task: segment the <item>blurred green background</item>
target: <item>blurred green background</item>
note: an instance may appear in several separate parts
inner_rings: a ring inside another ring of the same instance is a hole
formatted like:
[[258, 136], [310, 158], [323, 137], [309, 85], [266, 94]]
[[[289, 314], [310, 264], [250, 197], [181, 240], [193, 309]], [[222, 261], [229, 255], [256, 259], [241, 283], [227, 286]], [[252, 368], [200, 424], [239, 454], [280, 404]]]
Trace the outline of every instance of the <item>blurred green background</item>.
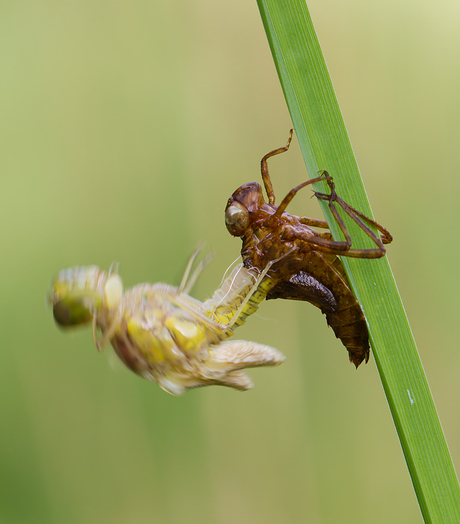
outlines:
[[[280, 368], [253, 371], [256, 388], [245, 394], [217, 387], [203, 388], [176, 399], [126, 370], [109, 351], [101, 355], [93, 347], [90, 329], [64, 334], [57, 329], [44, 299], [52, 277], [65, 266], [96, 264], [106, 269], [116, 259], [127, 287], [143, 281], [178, 284], [189, 255], [202, 240], [216, 253], [193, 293], [202, 300], [217, 287], [226, 268], [238, 255], [240, 243], [226, 232], [223, 216], [226, 200], [240, 184], [259, 179], [259, 160], [266, 152], [285, 143], [291, 125], [255, 2], [197, 0], [68, 2], [24, 0], [0, 3], [1, 246], [0, 461], [0, 523], [104, 524], [183, 523], [226, 524], [422, 522], [373, 360], [356, 371], [320, 312], [308, 304], [269, 301], [235, 336], [277, 346], [288, 358]], [[383, 4], [312, 0], [309, 4], [377, 220], [396, 237], [388, 252], [455, 462], [460, 461], [458, 314], [458, 241], [453, 231], [460, 220], [459, 93], [460, 4], [450, 2], [390, 1]], [[296, 142], [289, 153], [271, 160], [272, 177], [278, 198], [307, 177]], [[319, 209], [307, 190], [293, 202], [292, 212], [319, 217]]]

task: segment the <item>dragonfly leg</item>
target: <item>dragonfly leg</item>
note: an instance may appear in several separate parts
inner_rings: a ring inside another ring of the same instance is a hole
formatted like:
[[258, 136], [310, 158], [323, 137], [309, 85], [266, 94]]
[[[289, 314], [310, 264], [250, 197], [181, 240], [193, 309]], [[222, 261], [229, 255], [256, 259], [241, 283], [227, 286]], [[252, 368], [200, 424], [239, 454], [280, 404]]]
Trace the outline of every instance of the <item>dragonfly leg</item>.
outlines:
[[[306, 242], [315, 246], [321, 251], [325, 253], [345, 256], [357, 258], [379, 258], [385, 255], [385, 249], [383, 244], [391, 242], [392, 238], [389, 232], [379, 224], [353, 208], [345, 202], [337, 195], [332, 177], [326, 171], [322, 171], [320, 177], [309, 182], [317, 181], [325, 177], [331, 191], [330, 194], [315, 192], [315, 196], [319, 199], [328, 201], [330, 209], [346, 240], [344, 241], [334, 241], [326, 235], [312, 235], [300, 230], [287, 232], [289, 236]], [[337, 210], [335, 203], [337, 203], [374, 242], [378, 248], [366, 249], [351, 249], [352, 241], [344, 222]], [[374, 225], [382, 235], [382, 239], [377, 236], [366, 224]], [[294, 193], [301, 187], [303, 187], [309, 183], [305, 183], [293, 189]], [[306, 219], [301, 223], [307, 223], [310, 219]]]
[[[393, 239], [391, 233], [382, 226], [348, 204], [341, 198], [337, 194], [335, 190], [335, 185], [332, 178], [326, 171], [322, 171], [321, 174], [326, 177], [326, 180], [331, 190], [329, 195], [323, 193], [315, 192], [315, 196], [319, 199], [326, 200], [329, 202], [329, 206], [344, 235], [349, 238], [344, 224], [333, 203], [336, 202], [350, 217], [379, 247], [383, 249], [383, 244], [387, 244], [391, 243]], [[366, 224], [372, 225], [379, 231], [381, 238], [378, 237]]]
[[121, 323], [123, 311], [123, 308], [120, 306], [114, 315], [107, 329], [103, 332], [102, 337], [98, 340], [97, 333], [97, 314], [94, 314], [92, 327], [93, 335], [93, 340], [96, 347], [98, 351], [102, 351], [108, 342], [112, 339]]
[[[307, 186], [325, 179], [321, 176], [307, 181], [293, 188], [284, 198], [280, 205], [277, 209], [273, 216], [275, 218], [279, 218], [286, 209], [288, 205], [292, 200], [299, 190]], [[312, 219], [304, 217], [302, 223], [309, 225], [326, 228], [328, 227], [327, 222], [322, 220]]]
[[190, 292], [204, 268], [210, 263], [213, 257], [212, 251], [198, 264], [192, 274], [191, 271], [192, 267], [195, 260], [197, 256], [202, 249], [204, 245], [199, 245], [188, 261], [183, 277], [178, 289], [179, 294], [183, 293], [187, 294]]
[[[313, 235], [301, 230], [286, 230], [283, 235], [283, 239], [288, 240], [298, 240], [305, 243], [307, 245], [314, 246], [316, 250], [326, 254], [330, 254], [355, 258], [381, 258], [385, 253], [385, 249], [383, 246], [371, 249], [352, 249], [349, 242], [345, 241], [335, 241], [330, 238], [318, 235]], [[376, 237], [379, 242], [381, 241]]]
[[[326, 228], [325, 229], [329, 227], [327, 223], [328, 222], [324, 220], [307, 217], [299, 217], [300, 224], [301, 223], [310, 226], [322, 228]], [[327, 235], [330, 233], [325, 233], [323, 234]]]
[[262, 178], [264, 185], [270, 204], [275, 204], [275, 196], [272, 185], [268, 169], [268, 165], [267, 160], [271, 157], [282, 153], [288, 151], [293, 135], [293, 129], [291, 129], [289, 133], [289, 137], [286, 146], [276, 149], [268, 153], [262, 158], [261, 163], [261, 172]]

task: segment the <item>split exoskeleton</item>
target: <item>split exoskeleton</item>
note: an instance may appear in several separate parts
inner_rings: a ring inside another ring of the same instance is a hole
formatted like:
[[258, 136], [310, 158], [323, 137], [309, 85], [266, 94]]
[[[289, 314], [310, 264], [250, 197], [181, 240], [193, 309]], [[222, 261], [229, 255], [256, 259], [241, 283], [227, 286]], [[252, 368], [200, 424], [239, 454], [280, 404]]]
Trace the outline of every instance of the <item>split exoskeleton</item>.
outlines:
[[[275, 203], [275, 197], [268, 169], [267, 159], [288, 150], [292, 139], [292, 129], [287, 145], [270, 152], [263, 157], [261, 163], [262, 180], [268, 197], [268, 204], [264, 198], [260, 184], [254, 182], [243, 185], [235, 191], [228, 201], [225, 212], [225, 219], [228, 230], [234, 236], [241, 237], [243, 245], [241, 251], [244, 268], [259, 271], [272, 261], [277, 260], [269, 269], [266, 276], [271, 279], [273, 286], [267, 293], [267, 299], [281, 298], [307, 301], [320, 308], [336, 335], [348, 349], [350, 361], [357, 367], [364, 360], [369, 361], [369, 338], [366, 322], [360, 306], [351, 290], [342, 264], [338, 256], [361, 258], [378, 258], [385, 255], [384, 244], [392, 242], [392, 237], [387, 230], [343, 201], [336, 193], [332, 177], [324, 170], [320, 176], [299, 185], [290, 191], [278, 207]], [[320, 180], [326, 180], [331, 194], [314, 192], [317, 198], [328, 201], [330, 210], [337, 221], [346, 241], [335, 241], [329, 232], [318, 232], [312, 227], [327, 228], [327, 221], [292, 215], [285, 211], [288, 205], [299, 190]], [[336, 204], [373, 240], [377, 247], [369, 249], [353, 249], [351, 238], [337, 209]], [[374, 227], [381, 233], [381, 238], [373, 232], [369, 225]]]

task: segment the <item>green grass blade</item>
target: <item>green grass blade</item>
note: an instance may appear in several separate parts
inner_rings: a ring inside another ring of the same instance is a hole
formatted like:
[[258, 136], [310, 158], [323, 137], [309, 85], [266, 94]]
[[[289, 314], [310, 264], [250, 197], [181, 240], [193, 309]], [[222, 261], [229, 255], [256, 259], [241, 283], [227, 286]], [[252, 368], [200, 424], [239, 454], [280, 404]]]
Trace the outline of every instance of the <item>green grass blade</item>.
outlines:
[[[368, 322], [373, 353], [419, 503], [425, 522], [441, 524], [460, 522], [460, 487], [426, 378], [387, 258], [371, 261], [342, 258], [354, 291], [365, 313]], [[315, 177], [318, 170], [326, 169], [334, 177], [338, 194], [352, 206], [372, 217], [371, 211], [362, 180], [319, 43], [304, 0], [257, 0], [275, 63], [310, 177]], [[350, 228], [355, 247], [372, 247], [362, 232], [351, 223]], [[322, 207], [335, 238], [340, 238], [339, 230], [326, 205], [323, 201]]]

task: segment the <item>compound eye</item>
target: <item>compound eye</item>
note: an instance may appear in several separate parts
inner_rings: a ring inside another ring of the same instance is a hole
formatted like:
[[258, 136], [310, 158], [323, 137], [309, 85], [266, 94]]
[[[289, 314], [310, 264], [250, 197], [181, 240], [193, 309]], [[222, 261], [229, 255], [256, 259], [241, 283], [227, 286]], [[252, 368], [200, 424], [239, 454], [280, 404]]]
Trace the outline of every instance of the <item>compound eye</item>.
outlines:
[[225, 212], [225, 220], [228, 231], [234, 236], [242, 236], [246, 231], [249, 225], [249, 214], [247, 210], [241, 205], [237, 203], [234, 203], [227, 208]]
[[63, 299], [54, 304], [53, 309], [53, 313], [56, 323], [63, 327], [77, 326], [78, 325], [85, 324], [91, 321], [93, 315], [92, 314], [90, 306], [86, 300], [71, 300]]

